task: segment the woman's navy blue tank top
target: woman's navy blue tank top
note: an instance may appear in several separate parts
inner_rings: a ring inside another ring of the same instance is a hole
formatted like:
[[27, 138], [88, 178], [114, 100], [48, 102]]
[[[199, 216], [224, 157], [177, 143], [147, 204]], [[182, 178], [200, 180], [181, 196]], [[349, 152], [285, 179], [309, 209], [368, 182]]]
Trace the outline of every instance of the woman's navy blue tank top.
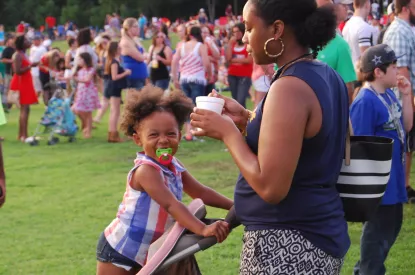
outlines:
[[[346, 133], [349, 114], [347, 89], [344, 82], [338, 74], [326, 64], [316, 61], [299, 61], [288, 68], [281, 76], [293, 76], [302, 80], [312, 88], [318, 98], [322, 111], [322, 128], [315, 137], [303, 140], [301, 152], [290, 190], [285, 199], [278, 204], [269, 204], [259, 197], [242, 175], [239, 176], [235, 191], [235, 207], [237, 215], [247, 231], [274, 229], [287, 229], [299, 231], [305, 238], [331, 256], [338, 258], [344, 257], [350, 245], [347, 224], [345, 220], [341, 199], [336, 189], [336, 185], [344, 156]], [[253, 153], [258, 154], [258, 141], [265, 99], [257, 106], [255, 118], [248, 124], [246, 141]]]

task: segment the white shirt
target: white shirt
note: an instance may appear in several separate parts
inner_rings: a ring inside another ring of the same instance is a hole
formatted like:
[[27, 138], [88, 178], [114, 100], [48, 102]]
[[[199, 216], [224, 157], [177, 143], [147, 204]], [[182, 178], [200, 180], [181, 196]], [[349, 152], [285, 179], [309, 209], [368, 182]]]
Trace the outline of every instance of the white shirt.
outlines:
[[344, 38], [349, 45], [351, 49], [352, 53], [352, 59], [355, 66], [361, 55], [360, 47], [369, 47], [377, 44], [376, 39], [378, 35], [375, 30], [374, 27], [365, 22], [362, 17], [358, 16], [352, 16], [346, 23], [342, 33]]
[[[45, 47], [41, 45], [38, 46], [32, 45], [30, 49], [30, 54], [29, 58], [32, 63], [36, 62], [40, 62], [40, 61], [42, 57], [47, 51]], [[33, 67], [32, 69], [31, 67], [31, 72], [32, 76], [39, 76], [39, 67]]]

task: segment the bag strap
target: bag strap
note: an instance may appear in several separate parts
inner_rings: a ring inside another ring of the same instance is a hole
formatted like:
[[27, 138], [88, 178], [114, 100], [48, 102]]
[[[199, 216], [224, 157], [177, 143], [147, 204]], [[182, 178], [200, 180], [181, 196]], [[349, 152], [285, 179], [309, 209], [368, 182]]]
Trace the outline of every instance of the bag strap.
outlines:
[[355, 135], [354, 134], [352, 124], [350, 119], [349, 117], [348, 124], [347, 133], [346, 137], [345, 152], [345, 164], [346, 166], [350, 166], [351, 158], [351, 136]]

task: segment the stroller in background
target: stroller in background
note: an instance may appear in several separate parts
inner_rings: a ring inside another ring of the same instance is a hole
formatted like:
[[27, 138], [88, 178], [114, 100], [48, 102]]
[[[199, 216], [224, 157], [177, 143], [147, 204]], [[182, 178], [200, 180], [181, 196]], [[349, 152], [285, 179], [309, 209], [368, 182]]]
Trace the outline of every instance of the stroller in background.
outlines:
[[54, 145], [59, 142], [59, 138], [55, 136], [56, 134], [61, 136], [68, 137], [68, 142], [73, 142], [76, 140], [75, 136], [78, 130], [78, 127], [75, 122], [76, 118], [70, 108], [72, 94], [68, 98], [67, 92], [58, 85], [55, 80], [51, 79], [51, 81], [48, 85], [54, 92], [52, 97], [49, 101], [45, 112], [36, 128], [34, 135], [26, 139], [26, 143], [29, 143], [31, 146], [35, 146], [39, 144], [39, 136], [42, 132], [40, 131], [42, 127], [45, 127], [43, 133], [49, 132], [48, 145]]

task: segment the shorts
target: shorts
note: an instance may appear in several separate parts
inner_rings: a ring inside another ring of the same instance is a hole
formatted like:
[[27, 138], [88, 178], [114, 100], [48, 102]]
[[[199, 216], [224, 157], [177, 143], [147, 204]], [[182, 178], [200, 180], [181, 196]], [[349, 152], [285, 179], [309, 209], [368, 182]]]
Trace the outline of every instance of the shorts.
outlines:
[[196, 97], [203, 96], [205, 93], [205, 85], [196, 83], [190, 83], [184, 82], [186, 83], [181, 83], [181, 88], [187, 97], [191, 98], [194, 104], [196, 105]]
[[266, 92], [269, 90], [270, 86], [270, 82], [269, 78], [265, 76], [262, 76], [253, 82], [253, 86], [256, 92]]
[[36, 92], [41, 92], [43, 91], [43, 87], [41, 82], [39, 76], [32, 75], [33, 82], [34, 88]]
[[147, 79], [129, 79], [128, 77], [127, 82], [127, 88], [130, 88], [140, 90], [145, 86], [146, 80]]
[[129, 271], [133, 269], [137, 272], [143, 267], [138, 263], [122, 255], [115, 250], [111, 246], [108, 242], [103, 232], [100, 236], [97, 246], [96, 255], [98, 261], [105, 263], [110, 263], [118, 267]]
[[[414, 152], [415, 150], [415, 123], [411, 130], [407, 133], [406, 146], [407, 144], [407, 152]], [[415, 120], [415, 112], [413, 115], [413, 116]]]
[[50, 90], [49, 88], [45, 89], [45, 87], [50, 81], [50, 76], [49, 72], [46, 73], [41, 71], [39, 73], [39, 78], [42, 85], [43, 91], [46, 90]]

